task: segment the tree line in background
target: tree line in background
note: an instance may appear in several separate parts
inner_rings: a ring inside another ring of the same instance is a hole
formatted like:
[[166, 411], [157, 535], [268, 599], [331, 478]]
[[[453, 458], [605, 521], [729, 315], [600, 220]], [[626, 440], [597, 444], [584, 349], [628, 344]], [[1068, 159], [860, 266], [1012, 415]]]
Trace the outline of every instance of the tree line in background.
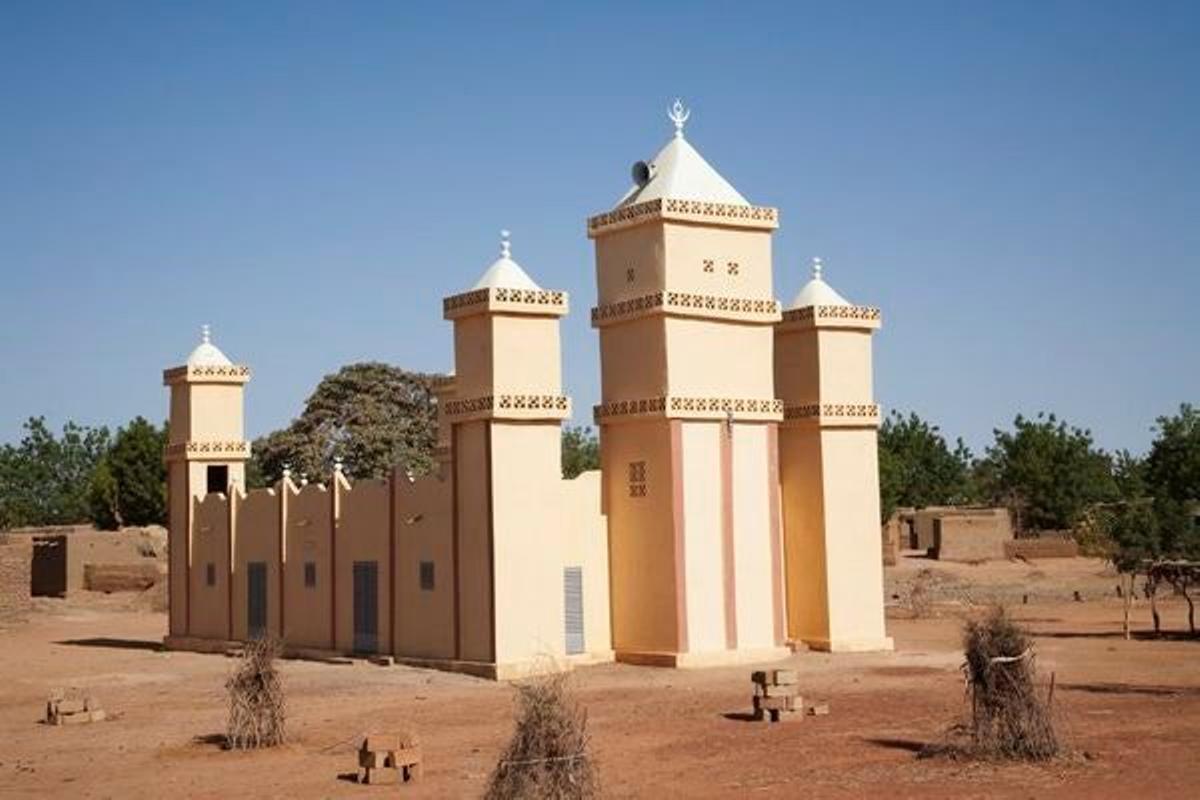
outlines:
[[106, 530], [128, 525], [164, 524], [166, 515], [166, 473], [163, 457], [167, 431], [139, 416], [113, 433], [106, 427], [86, 427], [68, 421], [58, 436], [47, 426], [43, 417], [33, 417], [24, 424], [24, 435], [20, 443], [0, 445], [0, 529], [26, 526], [65, 525], [91, 522]]
[[[1149, 559], [1200, 558], [1195, 502], [1200, 498], [1200, 412], [1185, 403], [1176, 415], [1158, 418], [1149, 452], [1142, 458], [1122, 450], [1112, 455], [1097, 447], [1090, 433], [1050, 415], [1017, 416], [1010, 430], [994, 430], [992, 443], [977, 458], [960, 439], [950, 446], [937, 427], [913, 413], [888, 415], [879, 432], [880, 505], [885, 521], [897, 508], [981, 503], [1008, 507], [1019, 531], [1072, 530], [1093, 550], [1128, 568]], [[434, 470], [437, 435], [436, 376], [371, 362], [348, 365], [323, 379], [290, 425], [254, 440], [245, 480], [249, 488], [274, 485], [288, 467], [296, 477], [322, 478], [341, 460], [345, 473], [355, 479], [384, 478], [396, 464], [417, 476]], [[165, 468], [162, 457], [167, 431], [139, 417], [115, 432], [67, 423], [56, 436], [40, 417], [28, 420], [21, 443], [0, 446], [0, 528], [93, 522], [101, 528], [164, 523], [166, 512]], [[561, 470], [567, 479], [599, 467], [599, 445], [592, 427], [564, 427]]]

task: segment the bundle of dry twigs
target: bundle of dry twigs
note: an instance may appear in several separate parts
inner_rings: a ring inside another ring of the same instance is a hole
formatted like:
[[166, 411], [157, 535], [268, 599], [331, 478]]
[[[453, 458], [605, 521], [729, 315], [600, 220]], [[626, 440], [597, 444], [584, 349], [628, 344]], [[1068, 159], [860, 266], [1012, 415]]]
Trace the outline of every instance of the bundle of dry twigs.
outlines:
[[247, 749], [276, 746], [285, 741], [285, 702], [282, 683], [275, 663], [283, 648], [280, 640], [273, 637], [264, 637], [248, 641], [234, 674], [226, 681], [229, 709], [226, 737], [227, 748], [236, 749]]

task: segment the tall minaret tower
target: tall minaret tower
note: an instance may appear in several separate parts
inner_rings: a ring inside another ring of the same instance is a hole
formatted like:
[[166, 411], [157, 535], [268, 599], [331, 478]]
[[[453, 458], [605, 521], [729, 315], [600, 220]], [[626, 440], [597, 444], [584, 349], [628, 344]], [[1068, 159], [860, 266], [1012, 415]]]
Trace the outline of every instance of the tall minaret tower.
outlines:
[[469, 291], [444, 299], [444, 317], [454, 323], [455, 373], [452, 390], [441, 412], [448, 429], [454, 501], [452, 550], [455, 567], [455, 659], [496, 665], [497, 678], [508, 674], [504, 668], [535, 661], [541, 654], [564, 655], [563, 578], [557, 540], [550, 534], [561, 525], [557, 490], [561, 480], [561, 421], [570, 415], [570, 400], [562, 394], [559, 318], [568, 312], [565, 292], [542, 290], [513, 259], [507, 231], [503, 232], [500, 256]]
[[652, 161], [634, 164], [634, 185], [612, 210], [588, 219], [588, 235], [595, 240], [598, 301], [591, 318], [601, 337], [602, 398], [594, 413], [601, 430], [603, 501], [609, 524], [613, 643], [619, 660], [666, 665], [723, 663], [782, 655], [785, 632], [779, 504], [775, 452], [782, 405], [776, 398], [772, 371], [773, 325], [781, 316], [772, 291], [771, 234], [777, 226], [777, 210], [750, 205], [692, 146], [683, 134], [689, 114], [677, 100], [669, 113], [675, 135]]
[[170, 608], [169, 631], [172, 636], [188, 635], [189, 604], [193, 533], [192, 516], [193, 500], [211, 492], [227, 492], [232, 483], [244, 487], [245, 462], [250, 457], [250, 443], [244, 439], [244, 387], [251, 377], [249, 367], [233, 364], [211, 341], [209, 326], [203, 325], [200, 344], [192, 351], [184, 365], [164, 370], [163, 384], [170, 387], [170, 412], [165, 456], [168, 473], [170, 580]]
[[783, 499], [790, 637], [817, 649], [833, 651], [891, 650], [884, 624], [877, 446], [879, 408], [872, 399], [872, 334], [881, 325], [879, 309], [850, 304], [823, 280], [821, 259], [814, 259], [813, 275], [786, 310], [776, 330], [775, 353], [776, 387], [785, 404], [785, 420], [780, 439], [779, 460]]

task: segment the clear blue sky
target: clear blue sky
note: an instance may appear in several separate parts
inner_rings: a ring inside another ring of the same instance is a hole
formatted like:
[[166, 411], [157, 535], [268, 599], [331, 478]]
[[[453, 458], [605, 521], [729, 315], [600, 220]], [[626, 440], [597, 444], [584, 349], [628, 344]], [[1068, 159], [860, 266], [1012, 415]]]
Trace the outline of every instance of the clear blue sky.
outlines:
[[28, 415], [114, 426], [137, 414], [166, 418], [160, 369], [181, 362], [207, 321], [225, 352], [256, 371], [247, 393], [248, 433], [256, 436], [291, 420], [321, 376], [352, 360], [377, 359], [428, 372], [451, 367], [450, 327], [440, 317], [441, 297], [467, 288], [494, 257], [500, 228], [512, 229], [515, 256], [542, 285], [570, 291], [573, 311], [564, 322], [564, 371], [580, 423], [598, 396], [597, 338], [587, 319], [595, 299], [593, 261], [584, 218], [611, 206], [627, 187], [630, 162], [653, 155], [671, 133], [664, 107], [678, 94], [694, 109], [688, 138], [750, 201], [782, 209], [775, 245], [776, 295], [788, 300], [820, 254], [830, 282], [853, 301], [882, 306], [886, 324], [876, 341], [877, 394], [884, 407], [915, 410], [978, 448], [1017, 413], [1050, 410], [1093, 430], [1104, 447], [1145, 450], [1154, 417], [1200, 397], [1200, 2], [699, 3], [418, 6], [413, 3], [5, 3], [0, 11], [0, 441], [16, 439]]

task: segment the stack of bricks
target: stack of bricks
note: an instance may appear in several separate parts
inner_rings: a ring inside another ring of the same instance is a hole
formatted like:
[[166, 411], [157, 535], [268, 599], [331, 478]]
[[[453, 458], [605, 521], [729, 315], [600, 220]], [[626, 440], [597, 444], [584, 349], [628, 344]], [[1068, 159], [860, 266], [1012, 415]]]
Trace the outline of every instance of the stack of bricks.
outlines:
[[797, 676], [795, 671], [790, 669], [758, 670], [751, 674], [754, 687], [753, 705], [755, 719], [761, 720], [768, 716], [771, 722], [779, 722], [784, 715], [792, 715], [802, 709], [802, 700], [797, 691]]
[[371, 772], [375, 769], [395, 769], [398, 783], [406, 783], [419, 780], [422, 773], [422, 750], [415, 736], [410, 733], [404, 733], [399, 735], [379, 734], [369, 734], [365, 736], [359, 750], [360, 783], [371, 784]]
[[80, 697], [67, 697], [66, 693], [61, 690], [56, 690], [48, 699], [46, 711], [46, 723], [52, 725], [62, 725], [79, 724], [102, 721], [106, 718], [106, 714], [98, 705], [94, 699], [87, 695]]

